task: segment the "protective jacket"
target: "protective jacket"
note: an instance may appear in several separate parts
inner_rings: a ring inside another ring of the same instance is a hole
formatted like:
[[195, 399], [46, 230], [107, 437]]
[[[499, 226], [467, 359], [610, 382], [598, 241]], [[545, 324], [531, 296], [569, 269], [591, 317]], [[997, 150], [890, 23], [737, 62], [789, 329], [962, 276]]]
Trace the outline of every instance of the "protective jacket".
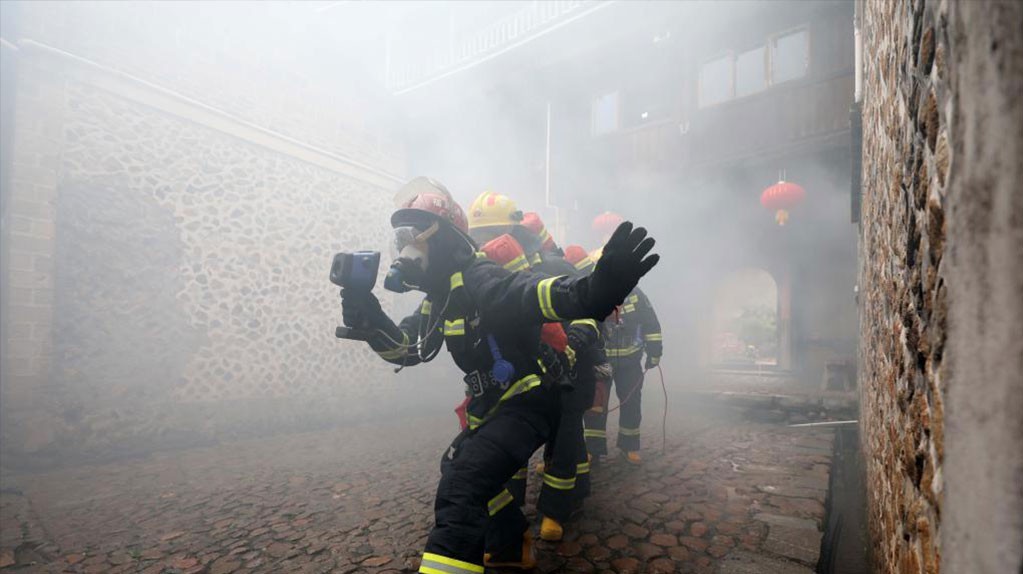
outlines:
[[[552, 277], [510, 272], [483, 258], [476, 258], [468, 262], [463, 269], [451, 275], [447, 292], [429, 293], [416, 311], [396, 325], [384, 313], [378, 313], [374, 320], [377, 332], [369, 341], [370, 346], [385, 360], [396, 365], [410, 366], [432, 358], [445, 344], [455, 362], [466, 375], [465, 381], [471, 397], [467, 410], [470, 428], [476, 428], [490, 416], [503, 401], [539, 386], [548, 370], [556, 367], [557, 357], [543, 359], [545, 347], [540, 345], [540, 325], [545, 322], [592, 318], [600, 313], [601, 302], [587, 302], [588, 278]], [[498, 363], [510, 363], [511, 370]]]
[[628, 357], [641, 357], [644, 350], [649, 357], [660, 358], [663, 352], [661, 328], [655, 310], [647, 297], [637, 286], [619, 308], [618, 316], [604, 322], [604, 336], [606, 343], [606, 355], [612, 359], [622, 359]]

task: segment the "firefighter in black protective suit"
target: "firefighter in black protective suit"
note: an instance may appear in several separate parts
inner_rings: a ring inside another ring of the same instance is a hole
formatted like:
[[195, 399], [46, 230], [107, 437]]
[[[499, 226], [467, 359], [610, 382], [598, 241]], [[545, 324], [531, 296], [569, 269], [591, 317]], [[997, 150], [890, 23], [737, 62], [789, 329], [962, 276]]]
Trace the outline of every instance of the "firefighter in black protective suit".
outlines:
[[557, 359], [538, 361], [540, 326], [546, 322], [606, 317], [658, 261], [658, 255], [647, 256], [654, 244], [643, 229], [626, 223], [613, 235], [592, 275], [576, 278], [539, 276], [508, 271], [477, 256], [475, 245], [467, 235], [466, 217], [443, 186], [426, 178], [415, 178], [402, 193], [410, 198], [391, 216], [399, 254], [384, 284], [422, 291], [427, 295], [417, 311], [396, 325], [383, 312], [375, 296], [342, 294], [343, 320], [348, 327], [373, 331], [368, 343], [384, 360], [407, 367], [433, 358], [445, 343], [458, 366], [466, 373], [465, 381], [473, 396], [468, 406], [470, 426], [456, 437], [441, 459], [441, 477], [435, 500], [435, 524], [428, 537], [419, 572], [438, 574], [483, 573], [485, 563], [529, 568], [535, 565], [528, 532], [524, 526], [517, 541], [484, 557], [485, 532], [489, 521], [487, 504], [536, 449], [549, 439], [559, 417], [556, 385], [547, 384], [545, 368], [556, 369]]
[[[545, 451], [542, 474], [543, 480], [537, 507], [543, 516], [539, 533], [542, 539], [556, 541], [562, 538], [564, 524], [590, 494], [590, 463], [584, 437], [583, 416], [593, 403], [597, 372], [606, 365], [600, 323], [594, 319], [583, 319], [570, 322], [569, 337], [579, 341], [569, 344], [575, 352], [574, 368], [568, 373], [574, 380], [573, 391], [562, 395], [560, 424], [554, 438], [549, 442]], [[585, 274], [569, 263], [538, 215], [531, 212], [524, 215], [522, 228], [530, 233], [524, 244], [530, 246], [532, 252], [527, 254], [533, 269], [549, 276], [580, 276]], [[564, 488], [565, 481], [571, 481], [572, 488]]]
[[[543, 516], [540, 527], [540, 538], [554, 541], [562, 539], [564, 524], [590, 493], [589, 467], [582, 427], [582, 416], [593, 400], [594, 378], [594, 353], [600, 353], [600, 329], [594, 319], [578, 319], [561, 325], [549, 324], [544, 327], [544, 341], [550, 334], [550, 326], [564, 330], [567, 345], [550, 345], [565, 354], [570, 382], [559, 395], [561, 416], [558, 425], [545, 449], [543, 468], [539, 470], [542, 480], [537, 508]], [[488, 257], [510, 270], [536, 273], [546, 277], [578, 275], [578, 271], [559, 256], [560, 252], [536, 214], [523, 214], [509, 197], [487, 190], [478, 196], [470, 207], [468, 227], [470, 236], [481, 245]], [[527, 468], [520, 468], [490, 505], [496, 520], [505, 525], [521, 522], [522, 512], [518, 507], [525, 503]], [[488, 548], [492, 546], [492, 540], [500, 535], [500, 527], [494, 527], [488, 534]], [[510, 500], [518, 505], [509, 507]]]
[[[637, 287], [627, 297], [622, 305], [603, 324], [605, 351], [612, 368], [613, 382], [620, 406], [617, 446], [627, 462], [636, 465], [641, 464], [640, 447], [640, 429], [642, 418], [642, 388], [645, 371], [658, 366], [663, 352], [663, 339], [658, 318], [648, 297]], [[603, 394], [604, 402], [601, 409], [588, 411], [585, 418], [586, 443], [590, 453], [595, 457], [607, 454], [606, 424], [607, 420], [607, 402], [611, 389], [598, 389], [598, 394]], [[624, 220], [616, 214], [608, 212], [597, 217], [594, 222], [594, 230], [606, 237]], [[590, 257], [589, 264], [599, 259], [601, 252], [599, 248]], [[588, 269], [583, 262], [582, 271]]]

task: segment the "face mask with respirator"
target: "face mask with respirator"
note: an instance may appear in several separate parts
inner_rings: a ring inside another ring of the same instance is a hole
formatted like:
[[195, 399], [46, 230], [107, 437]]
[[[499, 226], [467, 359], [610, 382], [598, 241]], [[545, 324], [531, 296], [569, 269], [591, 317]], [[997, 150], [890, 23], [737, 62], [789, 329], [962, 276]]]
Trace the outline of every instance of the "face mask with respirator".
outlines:
[[439, 224], [435, 222], [424, 231], [412, 226], [407, 226], [395, 228], [395, 248], [398, 254], [388, 271], [384, 283], [384, 288], [397, 293], [403, 293], [413, 290], [422, 290], [429, 264], [429, 251], [428, 240], [439, 230]]

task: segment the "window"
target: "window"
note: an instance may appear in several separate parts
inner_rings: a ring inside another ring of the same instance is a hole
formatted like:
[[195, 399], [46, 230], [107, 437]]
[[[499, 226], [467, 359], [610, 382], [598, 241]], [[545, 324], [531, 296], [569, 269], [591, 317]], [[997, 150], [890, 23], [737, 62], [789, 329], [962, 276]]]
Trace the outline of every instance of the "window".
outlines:
[[809, 63], [809, 34], [806, 28], [784, 34], [774, 38], [771, 43], [771, 83], [775, 84], [800, 78], [806, 75]]
[[733, 98], [733, 58], [730, 54], [705, 63], [701, 67], [699, 77], [699, 106], [703, 107], [723, 102]]
[[766, 47], [762, 46], [742, 53], [736, 58], [735, 69], [736, 78], [735, 83], [735, 93], [736, 97], [746, 96], [765, 89], [767, 85], [766, 60]]
[[619, 93], [615, 91], [593, 99], [591, 114], [591, 135], [595, 136], [610, 133], [619, 129]]
[[650, 75], [630, 81], [629, 86], [621, 91], [620, 107], [621, 113], [619, 129], [627, 129], [667, 119], [671, 117], [674, 93], [669, 89], [665, 89], [662, 77]]

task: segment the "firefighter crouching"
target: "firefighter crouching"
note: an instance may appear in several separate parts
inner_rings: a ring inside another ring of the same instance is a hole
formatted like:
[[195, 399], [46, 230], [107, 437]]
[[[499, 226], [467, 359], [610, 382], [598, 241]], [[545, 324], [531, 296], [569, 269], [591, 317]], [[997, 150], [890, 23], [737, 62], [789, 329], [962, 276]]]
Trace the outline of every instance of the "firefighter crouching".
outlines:
[[476, 256], [476, 246], [468, 236], [465, 215], [441, 184], [420, 177], [408, 183], [402, 195], [410, 198], [391, 216], [399, 254], [384, 285], [426, 293], [418, 310], [395, 326], [373, 295], [355, 297], [342, 295], [344, 325], [373, 332], [368, 343], [383, 359], [397, 365], [411, 366], [432, 359], [445, 344], [457, 365], [466, 373], [465, 381], [472, 394], [467, 410], [469, 428], [459, 434], [444, 453], [435, 503], [435, 525], [429, 534], [419, 572], [455, 574], [483, 573], [485, 563], [529, 568], [535, 565], [528, 532], [524, 530], [515, 544], [484, 557], [485, 530], [490, 522], [487, 505], [500, 491], [506, 481], [529, 460], [530, 455], [550, 438], [559, 417], [556, 387], [542, 383], [543, 371], [537, 362], [540, 328], [543, 323], [607, 317], [657, 262], [657, 255], [647, 256], [654, 244], [643, 229], [625, 223], [613, 234], [592, 274], [579, 278], [549, 277], [510, 272]]

